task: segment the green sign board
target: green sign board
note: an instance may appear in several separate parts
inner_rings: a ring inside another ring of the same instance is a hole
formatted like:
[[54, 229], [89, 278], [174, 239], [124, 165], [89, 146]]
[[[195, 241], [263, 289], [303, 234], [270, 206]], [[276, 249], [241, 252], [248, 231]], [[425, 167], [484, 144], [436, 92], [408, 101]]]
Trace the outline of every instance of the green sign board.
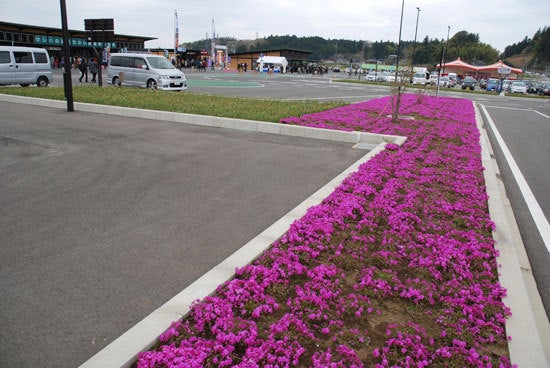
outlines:
[[[80, 38], [69, 38], [69, 45], [72, 47], [87, 47], [102, 48], [107, 47], [116, 48], [116, 42], [90, 42], [86, 39]], [[63, 38], [61, 37], [42, 35], [34, 35], [34, 43], [38, 45], [46, 45], [63, 46]]]

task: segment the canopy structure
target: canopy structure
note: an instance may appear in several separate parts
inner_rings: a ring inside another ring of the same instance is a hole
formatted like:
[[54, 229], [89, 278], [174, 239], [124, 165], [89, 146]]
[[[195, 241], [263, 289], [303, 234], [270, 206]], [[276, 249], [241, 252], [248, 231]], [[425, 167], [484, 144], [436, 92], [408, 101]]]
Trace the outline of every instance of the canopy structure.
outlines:
[[[455, 60], [447, 63], [443, 63], [443, 69], [446, 74], [451, 73], [455, 73], [458, 75], [469, 75], [476, 74], [478, 68], [461, 60], [460, 57]], [[438, 69], [440, 68], [440, 64], [437, 64], [436, 68]]]
[[264, 56], [257, 59], [257, 62], [260, 66], [260, 71], [262, 71], [264, 67], [265, 64], [269, 64], [278, 65], [282, 68], [282, 72], [286, 74], [286, 69], [288, 65], [288, 61], [285, 57], [273, 56]]
[[520, 69], [511, 67], [507, 65], [501, 60], [497, 61], [499, 62], [486, 66], [480, 67], [478, 69], [478, 74], [485, 77], [490, 77], [494, 78], [505, 77], [499, 74], [499, 69], [503, 68], [509, 70], [510, 72], [506, 77], [514, 79], [517, 78], [518, 75], [524, 72]]

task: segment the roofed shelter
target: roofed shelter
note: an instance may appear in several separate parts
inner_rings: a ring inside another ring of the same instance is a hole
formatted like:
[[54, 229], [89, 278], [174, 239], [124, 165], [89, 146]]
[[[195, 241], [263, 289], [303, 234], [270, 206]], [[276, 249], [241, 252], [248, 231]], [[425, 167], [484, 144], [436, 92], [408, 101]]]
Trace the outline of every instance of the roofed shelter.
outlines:
[[[443, 63], [443, 70], [445, 74], [454, 73], [461, 76], [468, 75], [475, 75], [479, 68], [463, 61], [459, 58], [451, 62]], [[436, 69], [440, 69], [440, 64], [437, 64]]]
[[498, 78], [502, 76], [499, 73], [499, 69], [502, 68], [509, 69], [510, 73], [506, 77], [513, 79], [517, 79], [518, 75], [523, 73], [522, 69], [510, 67], [500, 60], [498, 62], [487, 66], [479, 67], [478, 70], [478, 75], [489, 78]]

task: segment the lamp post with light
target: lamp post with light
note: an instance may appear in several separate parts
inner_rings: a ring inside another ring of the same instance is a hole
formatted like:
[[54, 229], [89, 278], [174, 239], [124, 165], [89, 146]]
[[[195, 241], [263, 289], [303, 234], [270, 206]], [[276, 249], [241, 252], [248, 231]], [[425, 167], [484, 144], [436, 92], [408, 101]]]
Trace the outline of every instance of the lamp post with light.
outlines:
[[417, 32], [418, 28], [419, 14], [421, 10], [418, 6], [417, 9], [417, 15], [415, 31], [415, 37], [413, 46], [412, 65], [413, 66], [414, 66], [414, 62], [416, 46], [417, 42]]
[[448, 47], [449, 36], [450, 28], [452, 27], [448, 26], [448, 30], [447, 39], [445, 46], [445, 48], [443, 54], [443, 75], [445, 72], [445, 66], [446, 64], [444, 60], [445, 56], [445, 49], [449, 48]]

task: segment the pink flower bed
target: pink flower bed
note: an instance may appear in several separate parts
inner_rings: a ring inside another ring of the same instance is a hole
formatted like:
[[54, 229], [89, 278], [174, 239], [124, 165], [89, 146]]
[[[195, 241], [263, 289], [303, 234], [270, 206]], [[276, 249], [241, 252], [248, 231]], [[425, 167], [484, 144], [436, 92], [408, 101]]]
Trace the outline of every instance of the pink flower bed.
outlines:
[[137, 367], [465, 367], [510, 367], [504, 321], [510, 310], [501, 302], [506, 291], [498, 284], [496, 254], [491, 233], [494, 226], [489, 217], [481, 161], [481, 151], [472, 102], [467, 100], [403, 95], [400, 114], [409, 116], [392, 123], [390, 97], [382, 98], [310, 115], [283, 119], [281, 123], [407, 136], [407, 140], [402, 147], [392, 144], [353, 173], [320, 205], [310, 208], [305, 216], [292, 224], [287, 233], [251, 265], [238, 270], [234, 279], [220, 286], [215, 294], [195, 303], [186, 319], [173, 323], [154, 350], [140, 353]]

